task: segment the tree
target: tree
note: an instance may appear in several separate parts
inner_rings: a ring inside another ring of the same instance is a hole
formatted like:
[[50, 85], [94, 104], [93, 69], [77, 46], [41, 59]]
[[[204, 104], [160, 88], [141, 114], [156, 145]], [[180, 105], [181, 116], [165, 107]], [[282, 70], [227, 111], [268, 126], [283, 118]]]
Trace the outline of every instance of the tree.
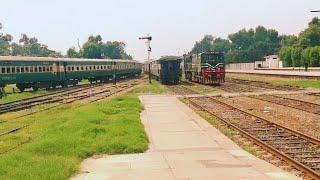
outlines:
[[214, 38], [213, 44], [211, 49], [214, 51], [218, 52], [222, 52], [227, 53], [229, 50], [230, 52], [231, 46], [231, 44], [229, 40], [224, 39], [220, 38], [216, 38], [215, 40]]
[[207, 52], [212, 51], [212, 47], [214, 39], [214, 37], [210, 35], [205, 35], [203, 39], [198, 42], [196, 42], [194, 46], [190, 52], [189, 54], [198, 54], [202, 52]]
[[[12, 41], [13, 37], [9, 34], [4, 34], [0, 33], [0, 55], [10, 55], [10, 42]], [[2, 25], [0, 22], [0, 30], [2, 30]]]
[[291, 67], [293, 64], [291, 56], [292, 52], [292, 47], [288, 46], [284, 46], [286, 47], [282, 47], [279, 53], [279, 56], [282, 61], [283, 61], [283, 65], [286, 67]]
[[132, 59], [132, 57], [125, 52], [125, 46], [126, 46], [124, 42], [116, 41], [108, 41], [104, 43], [101, 36], [97, 35], [98, 36], [90, 36], [86, 42], [82, 45], [82, 47], [78, 53], [75, 48], [76, 47], [72, 47], [68, 49], [67, 54], [68, 57], [73, 57], [81, 58], [79, 57], [98, 59]]
[[309, 24], [308, 28], [303, 31], [299, 34], [299, 45], [303, 47], [311, 47], [320, 46], [320, 22], [318, 18], [313, 18], [311, 22]]
[[292, 66], [295, 67], [299, 67], [303, 65], [302, 62], [302, 53], [303, 49], [300, 47], [293, 47], [292, 51], [291, 52]]
[[319, 46], [317, 47], [313, 47], [310, 49], [309, 56], [310, 62], [310, 66], [317, 67], [319, 67], [320, 65], [320, 48]]
[[39, 43], [37, 38], [34, 37], [30, 38], [25, 34], [22, 34], [18, 44], [16, 43], [12, 43], [11, 47], [12, 51], [11, 54], [17, 56], [15, 55], [30, 56], [49, 57], [62, 57], [61, 53], [48, 49], [48, 46], [43, 44], [41, 44]]
[[67, 52], [67, 56], [71, 58], [76, 58], [80, 57], [79, 53], [77, 52], [75, 47], [72, 47], [68, 49]]

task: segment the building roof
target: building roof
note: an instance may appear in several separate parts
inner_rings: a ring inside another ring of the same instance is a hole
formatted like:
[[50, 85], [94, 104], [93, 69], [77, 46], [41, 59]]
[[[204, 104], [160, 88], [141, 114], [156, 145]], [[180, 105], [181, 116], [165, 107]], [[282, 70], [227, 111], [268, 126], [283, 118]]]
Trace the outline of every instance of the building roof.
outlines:
[[35, 57], [17, 56], [0, 56], [0, 61], [40, 61], [57, 62], [63, 61], [80, 62], [87, 62], [85, 61], [94, 62], [132, 62], [139, 63], [138, 61], [132, 60], [113, 59], [95, 59], [77, 58], [62, 58], [44, 57]]
[[278, 55], [269, 55], [264, 57], [264, 58], [268, 59], [273, 58], [271, 59], [278, 58]]

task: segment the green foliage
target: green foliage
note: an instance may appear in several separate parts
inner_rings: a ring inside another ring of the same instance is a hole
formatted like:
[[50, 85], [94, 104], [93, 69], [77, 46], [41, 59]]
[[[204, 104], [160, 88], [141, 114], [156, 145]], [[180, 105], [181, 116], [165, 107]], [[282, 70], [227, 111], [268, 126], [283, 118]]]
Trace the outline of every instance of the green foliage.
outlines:
[[273, 54], [279, 54], [281, 60], [283, 60], [284, 66], [291, 67], [303, 66], [307, 63], [310, 66], [319, 66], [320, 64], [319, 50], [320, 44], [320, 20], [317, 18], [313, 18], [309, 25], [309, 27], [300, 33], [299, 36], [291, 35], [279, 35], [277, 31], [273, 29], [267, 29], [263, 26], [259, 26], [254, 29], [248, 29], [250, 30], [243, 29], [235, 33], [228, 36], [228, 40], [220, 38], [215, 38], [210, 35], [206, 35], [200, 42], [196, 42], [189, 54], [196, 54], [205, 51], [213, 51], [224, 52], [226, 63], [236, 63], [251, 62], [263, 59], [265, 56]]
[[264, 56], [277, 53], [280, 48], [281, 38], [276, 30], [271, 29], [267, 29], [263, 26], [259, 26], [255, 29], [248, 29], [250, 30], [242, 29], [236, 33], [228, 35], [228, 40], [220, 38], [215, 38], [210, 35], [206, 35], [200, 42], [196, 42], [190, 53], [195, 54], [206, 51], [211, 51], [224, 52], [226, 57], [226, 62], [228, 63], [245, 62], [249, 62], [262, 59]]
[[152, 79], [152, 83], [151, 84], [147, 83], [146, 83], [139, 87], [135, 88], [132, 92], [138, 94], [163, 94], [168, 92], [168, 90], [165, 86], [161, 85], [158, 81]]
[[[48, 49], [47, 45], [41, 44], [39, 43], [37, 38], [34, 37], [30, 38], [25, 34], [22, 34], [22, 36], [18, 43], [12, 42], [11, 44], [11, 42], [13, 38], [12, 36], [8, 34], [3, 35], [5, 34], [0, 33], [0, 55], [6, 55], [6, 56], [10, 55], [17, 56], [17, 55], [24, 56], [34, 56], [49, 57], [47, 56], [54, 57], [61, 57], [63, 56], [59, 53], [55, 51]], [[0, 31], [2, 28], [2, 26], [0, 22]]]
[[[87, 105], [81, 107], [65, 106], [22, 118], [15, 120], [11, 120], [0, 128], [0, 131], [4, 132], [9, 129], [10, 125], [20, 126], [26, 124], [32, 125], [12, 135], [1, 137], [1, 144], [0, 151], [2, 152], [14, 147], [19, 146], [16, 150], [7, 153], [1, 156], [0, 163], [0, 179], [67, 179], [78, 171], [80, 163], [84, 159], [97, 154], [139, 153], [144, 152], [148, 147], [148, 140], [144, 130], [144, 126], [140, 123], [140, 114], [143, 108], [137, 96], [135, 95], [127, 95]], [[26, 141], [28, 142], [20, 146], [18, 145]]]
[[[12, 40], [13, 39], [11, 35], [9, 34], [4, 34], [0, 33], [0, 55], [10, 55], [10, 43]], [[0, 22], [0, 32], [2, 28], [2, 25]]]
[[67, 52], [67, 56], [71, 58], [78, 58], [79, 57], [79, 53], [76, 51], [75, 47], [72, 47], [68, 49]]
[[286, 46], [282, 48], [281, 49], [279, 53], [279, 56], [282, 61], [283, 61], [283, 65], [289, 67], [291, 67], [293, 63], [292, 60], [291, 56], [292, 52], [292, 49], [294, 48], [287, 46]]
[[198, 42], [196, 42], [190, 53], [193, 54], [198, 54], [202, 52], [207, 52], [212, 50], [212, 48], [214, 37], [211, 35], [205, 35], [203, 39]]
[[98, 36], [90, 36], [87, 41], [82, 46], [82, 47], [79, 52], [76, 51], [74, 47], [69, 48], [67, 52], [68, 57], [79, 57], [97, 59], [132, 59], [132, 57], [125, 52], [125, 46], [126, 46], [124, 42], [114, 41], [108, 41], [104, 43], [101, 36], [97, 35]]

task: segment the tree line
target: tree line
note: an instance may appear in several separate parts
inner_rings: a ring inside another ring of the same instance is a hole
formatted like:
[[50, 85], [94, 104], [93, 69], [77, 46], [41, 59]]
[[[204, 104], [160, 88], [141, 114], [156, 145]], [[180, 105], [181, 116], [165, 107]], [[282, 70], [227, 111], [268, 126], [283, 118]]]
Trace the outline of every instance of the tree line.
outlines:
[[216, 38], [211, 35], [206, 35], [200, 41], [196, 42], [189, 54], [195, 54], [206, 51], [213, 51], [224, 52], [226, 63], [240, 63], [253, 62], [257, 60], [262, 60], [266, 55], [278, 54], [281, 60], [283, 60], [284, 66], [291, 66], [295, 67], [307, 65], [310, 66], [320, 66], [320, 22], [318, 18], [313, 18], [308, 27], [297, 35], [279, 35], [278, 31], [272, 29], [268, 29], [262, 26], [259, 26], [254, 29], [248, 29], [250, 30], [243, 29], [233, 34], [228, 35], [228, 39]]
[[[132, 56], [126, 53], [125, 49], [126, 45], [124, 42], [116, 41], [111, 41], [103, 42], [100, 35], [94, 36], [90, 36], [86, 42], [80, 47], [78, 51], [73, 47], [69, 48], [66, 55], [62, 55], [60, 52], [53, 50], [49, 49], [47, 45], [39, 43], [38, 39], [35, 37], [29, 37], [25, 34], [22, 34], [21, 37], [17, 43], [12, 41], [13, 39], [13, 35], [0, 33], [0, 55], [5, 56], [24, 56], [47, 57], [68, 57], [73, 58], [106, 59], [132, 59]], [[0, 22], [0, 32], [2, 28], [2, 24]]]

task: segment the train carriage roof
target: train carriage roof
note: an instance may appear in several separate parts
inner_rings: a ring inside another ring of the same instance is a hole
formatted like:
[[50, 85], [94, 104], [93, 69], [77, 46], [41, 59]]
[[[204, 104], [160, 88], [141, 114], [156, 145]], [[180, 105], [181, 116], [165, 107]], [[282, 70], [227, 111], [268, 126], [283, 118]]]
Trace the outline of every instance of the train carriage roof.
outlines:
[[130, 62], [141, 63], [135, 60], [131, 60], [113, 59], [94, 59], [76, 58], [62, 58], [44, 57], [35, 57], [17, 56], [0, 56], [0, 61], [35, 61], [42, 62], [40, 61], [55, 62], [59, 62], [63, 61], [72, 62]]
[[182, 61], [182, 57], [178, 56], [164, 56], [159, 59], [146, 61], [145, 60], [144, 64], [148, 64], [154, 62], [159, 63], [165, 61], [174, 61], [178, 60]]

